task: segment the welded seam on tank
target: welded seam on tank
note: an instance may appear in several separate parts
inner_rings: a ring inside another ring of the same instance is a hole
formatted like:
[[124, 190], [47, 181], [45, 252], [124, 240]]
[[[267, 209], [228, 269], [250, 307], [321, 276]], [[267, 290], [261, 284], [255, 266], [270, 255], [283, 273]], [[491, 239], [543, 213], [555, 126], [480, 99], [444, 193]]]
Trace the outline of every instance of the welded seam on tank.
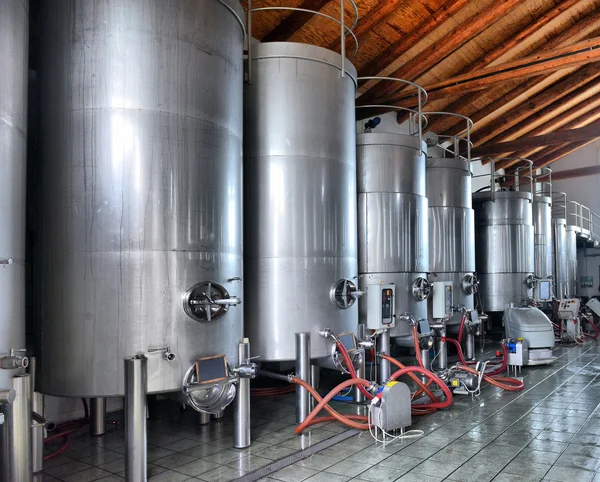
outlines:
[[277, 460], [271, 463], [234, 480], [242, 482], [255, 482], [273, 473], [311, 456], [336, 444], [355, 436], [362, 431], [356, 429], [352, 429], [319, 442], [303, 450]]
[[22, 138], [26, 138], [25, 133], [23, 129], [17, 125], [11, 122], [8, 118], [1, 116], [0, 117], [0, 121], [1, 121], [10, 128], [12, 128], [16, 130], [20, 134]]

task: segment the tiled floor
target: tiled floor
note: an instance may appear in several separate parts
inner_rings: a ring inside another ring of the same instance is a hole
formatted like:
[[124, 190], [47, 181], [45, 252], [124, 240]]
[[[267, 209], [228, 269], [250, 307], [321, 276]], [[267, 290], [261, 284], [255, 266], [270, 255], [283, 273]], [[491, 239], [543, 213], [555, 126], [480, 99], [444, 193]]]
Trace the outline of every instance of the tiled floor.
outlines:
[[[346, 440], [304, 460], [272, 474], [264, 480], [285, 482], [406, 481], [512, 481], [600, 481], [600, 347], [590, 343], [583, 347], [559, 348], [554, 352], [558, 359], [553, 366], [523, 369], [527, 389], [518, 393], [502, 392], [492, 387], [485, 388], [478, 399], [457, 397], [452, 408], [418, 420], [414, 426], [426, 432], [421, 438], [377, 446], [367, 432]], [[197, 425], [193, 412], [181, 413], [174, 404], [156, 420], [149, 420], [149, 473], [151, 481], [174, 481], [197, 480], [211, 482], [231, 480], [344, 430], [340, 425], [331, 423], [320, 427], [301, 437], [294, 435], [294, 400], [292, 395], [275, 399], [258, 399], [253, 402], [253, 445], [244, 451], [231, 449], [232, 420], [228, 418], [203, 426]], [[91, 439], [84, 430], [75, 436], [66, 453], [46, 463], [44, 471], [36, 480], [75, 482], [124, 480], [124, 444], [121, 429], [101, 437]]]

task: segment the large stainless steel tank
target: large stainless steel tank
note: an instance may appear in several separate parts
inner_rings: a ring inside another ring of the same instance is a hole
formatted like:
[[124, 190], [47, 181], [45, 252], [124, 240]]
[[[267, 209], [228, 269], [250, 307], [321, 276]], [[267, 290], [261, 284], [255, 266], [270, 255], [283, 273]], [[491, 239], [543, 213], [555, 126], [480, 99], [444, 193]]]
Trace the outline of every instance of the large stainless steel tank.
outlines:
[[534, 196], [532, 207], [534, 232], [534, 272], [536, 276], [541, 279], [549, 279], [553, 278], [553, 259], [552, 254], [553, 250], [552, 241], [552, 199], [548, 196]]
[[577, 259], [577, 234], [580, 230], [577, 226], [567, 225], [566, 228], [566, 273], [567, 275], [566, 284], [567, 289], [566, 294], [566, 298], [572, 298], [578, 296], [578, 282]]
[[168, 346], [177, 357], [170, 363], [157, 354], [148, 356], [148, 392], [181, 390], [183, 375], [199, 356], [226, 354], [231, 361], [237, 361], [237, 344], [243, 333], [242, 309], [225, 305], [206, 305], [207, 300], [242, 294], [242, 199], [243, 29], [239, 19], [244, 15], [237, 0], [120, 0], [92, 1], [46, 0], [42, 12], [41, 58], [43, 161], [41, 219], [41, 242], [44, 252], [41, 299], [41, 392], [52, 395], [97, 397], [123, 394], [123, 357]]
[[567, 266], [567, 245], [566, 220], [563, 218], [558, 218], [553, 220], [553, 247], [554, 269], [554, 281], [556, 297], [560, 299], [563, 298], [568, 298], [568, 284], [567, 275], [568, 271]]
[[331, 354], [332, 342], [318, 335], [318, 331], [327, 326], [337, 333], [356, 330], [358, 323], [357, 307], [351, 292], [357, 281], [355, 114], [356, 69], [346, 61], [346, 76], [340, 76], [341, 56], [331, 51], [318, 47], [295, 43], [264, 43], [252, 47], [252, 82], [245, 87], [245, 149], [244, 172], [245, 207], [245, 333], [253, 341], [253, 352], [264, 360], [295, 360], [295, 332], [309, 332], [311, 336], [311, 358], [321, 358]]
[[475, 229], [476, 269], [480, 282], [479, 290], [484, 310], [494, 312], [502, 311], [512, 303], [519, 307], [527, 298], [532, 297], [534, 265], [534, 236], [532, 220], [532, 193], [519, 191], [500, 191], [493, 193], [488, 191], [473, 194], [473, 206], [475, 213]]
[[[474, 292], [477, 287], [474, 275], [475, 267], [475, 250], [474, 213], [472, 207], [470, 162], [463, 158], [439, 158], [433, 157], [427, 159], [427, 195], [429, 206], [429, 269], [433, 281], [449, 281], [453, 283], [454, 306], [462, 306], [468, 310], [474, 309]], [[449, 325], [460, 323], [461, 313], [457, 312], [448, 323]]]
[[[28, 23], [29, 18], [28, 1], [14, 0], [2, 0], [0, 4], [0, 85], [0, 164], [1, 168], [0, 183], [0, 356], [8, 355], [11, 349], [25, 349], [25, 195], [28, 63]], [[10, 389], [15, 371], [0, 369], [0, 389]]]
[[[367, 133], [358, 135], [357, 146], [359, 255], [360, 289], [365, 292], [368, 284], [396, 284], [396, 315], [408, 312], [418, 319], [427, 317], [427, 300], [416, 295], [421, 285], [426, 282], [429, 269], [429, 243], [427, 217], [426, 176], [426, 144], [413, 136], [398, 134]], [[410, 325], [397, 319], [395, 328], [389, 333], [393, 338], [410, 335]], [[366, 322], [366, 303], [360, 302], [361, 322]]]

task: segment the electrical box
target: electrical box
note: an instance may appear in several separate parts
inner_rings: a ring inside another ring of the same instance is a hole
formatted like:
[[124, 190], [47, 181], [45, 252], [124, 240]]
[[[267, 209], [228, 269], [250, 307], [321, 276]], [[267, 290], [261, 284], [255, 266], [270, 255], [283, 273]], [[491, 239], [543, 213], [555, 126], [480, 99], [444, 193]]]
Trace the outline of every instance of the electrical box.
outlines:
[[592, 298], [586, 304], [586, 305], [596, 316], [600, 317], [600, 302], [598, 299]]
[[395, 327], [395, 287], [392, 283], [388, 285], [376, 284], [367, 285], [367, 328], [374, 330], [385, 329]]
[[388, 383], [383, 387], [378, 405], [372, 407], [372, 422], [374, 426], [380, 428], [386, 432], [407, 427], [412, 425], [411, 404], [411, 393], [409, 388], [405, 383], [393, 381]]
[[433, 304], [432, 315], [434, 319], [441, 319], [453, 317], [453, 283], [445, 281], [446, 282], [433, 282]]
[[580, 278], [580, 286], [584, 288], [593, 288], [594, 284], [593, 276], [584, 276]]
[[515, 339], [510, 339], [507, 341], [508, 359], [508, 365], [515, 367], [521, 367], [527, 365], [529, 358], [528, 348], [527, 341], [523, 338]]
[[580, 307], [580, 299], [561, 299], [559, 302], [558, 315], [560, 319], [565, 320], [572, 320], [577, 318], [579, 313]]

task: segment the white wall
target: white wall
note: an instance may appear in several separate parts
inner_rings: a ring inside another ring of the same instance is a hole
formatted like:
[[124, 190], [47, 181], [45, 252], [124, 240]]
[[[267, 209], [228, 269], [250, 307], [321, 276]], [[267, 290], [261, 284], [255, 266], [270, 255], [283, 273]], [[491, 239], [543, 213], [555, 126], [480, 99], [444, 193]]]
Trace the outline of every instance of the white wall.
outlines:
[[[48, 396], [43, 396], [44, 410], [44, 415], [51, 420], [55, 422], [61, 422], [71, 420], [80, 419], [84, 417], [84, 411], [82, 402], [80, 398], [63, 398]], [[117, 411], [123, 409], [123, 399], [119, 397], [120, 398], [111, 398], [107, 399], [107, 412]]]

